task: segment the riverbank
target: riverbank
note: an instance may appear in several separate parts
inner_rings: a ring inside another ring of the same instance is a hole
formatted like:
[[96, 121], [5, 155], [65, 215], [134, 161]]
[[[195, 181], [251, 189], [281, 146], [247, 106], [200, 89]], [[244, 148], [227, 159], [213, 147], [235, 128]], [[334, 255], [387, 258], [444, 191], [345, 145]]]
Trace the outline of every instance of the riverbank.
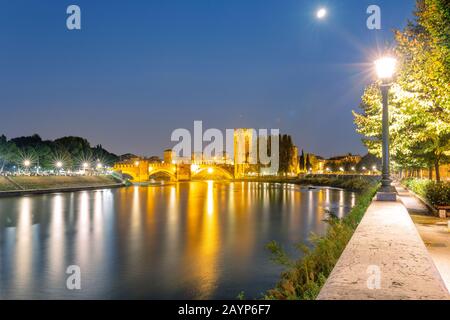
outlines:
[[287, 267], [287, 270], [281, 275], [281, 279], [277, 285], [266, 293], [265, 299], [286, 300], [315, 300], [342, 254], [371, 203], [373, 198], [380, 186], [372, 184], [366, 185], [365, 188], [354, 207], [345, 218], [339, 219], [331, 214], [328, 220], [329, 227], [325, 236], [321, 237], [313, 236], [311, 240], [313, 244], [313, 248], [311, 249], [301, 244], [298, 247], [304, 256], [298, 260], [292, 261], [277, 243], [272, 242], [267, 246], [273, 255], [273, 261]]
[[106, 188], [113, 188], [123, 186], [122, 183], [111, 176], [13, 176], [5, 177], [3, 175], [0, 179], [0, 197], [19, 196], [29, 194], [38, 194], [60, 192], [68, 192]]
[[300, 178], [294, 177], [296, 178], [264, 177], [258, 178], [240, 179], [235, 181], [268, 183], [286, 183], [307, 186], [325, 186], [344, 189], [349, 191], [358, 192], [363, 192], [371, 185], [375, 183], [379, 180], [377, 176], [348, 175], [347, 175], [308, 175]]

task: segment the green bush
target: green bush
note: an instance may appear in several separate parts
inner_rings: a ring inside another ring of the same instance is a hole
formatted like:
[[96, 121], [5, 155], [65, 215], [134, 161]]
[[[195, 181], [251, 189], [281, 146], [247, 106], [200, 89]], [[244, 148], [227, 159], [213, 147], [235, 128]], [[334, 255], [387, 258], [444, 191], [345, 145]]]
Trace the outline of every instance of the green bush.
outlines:
[[441, 182], [437, 183], [433, 181], [429, 180], [417, 179], [406, 179], [402, 181], [406, 187], [426, 200], [434, 206], [450, 206], [450, 183], [446, 182]]
[[426, 197], [427, 199], [432, 205], [437, 206], [450, 206], [450, 183], [431, 183], [427, 185], [426, 190]]
[[269, 243], [267, 247], [272, 253], [272, 260], [285, 266], [289, 269], [281, 275], [281, 280], [275, 288], [266, 292], [265, 299], [288, 300], [315, 300], [320, 291], [352, 236], [355, 230], [365, 213], [379, 187], [372, 184], [368, 187], [366, 182], [366, 187], [364, 192], [359, 198], [356, 205], [345, 218], [339, 219], [331, 214], [328, 220], [329, 226], [325, 237], [312, 236], [313, 250], [302, 244], [296, 246], [303, 253], [303, 257], [296, 261], [292, 260], [276, 242]]
[[363, 191], [374, 182], [364, 177], [353, 178], [339, 177], [307, 176], [296, 181], [300, 184], [306, 185], [325, 186], [329, 186], [333, 187], [346, 189], [352, 191]]

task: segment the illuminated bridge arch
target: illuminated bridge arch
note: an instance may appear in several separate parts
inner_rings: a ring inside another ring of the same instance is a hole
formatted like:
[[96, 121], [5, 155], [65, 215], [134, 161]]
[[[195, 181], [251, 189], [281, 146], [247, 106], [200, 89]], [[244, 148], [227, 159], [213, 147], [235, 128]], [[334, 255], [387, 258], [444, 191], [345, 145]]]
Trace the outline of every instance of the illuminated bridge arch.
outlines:
[[173, 169], [171, 168], [155, 168], [151, 170], [149, 170], [149, 177], [150, 179], [152, 175], [153, 176], [157, 174], [162, 173], [168, 176], [173, 181], [177, 180], [177, 177]]
[[139, 180], [139, 176], [136, 170], [127, 170], [122, 169], [120, 170], [116, 170], [115, 172], [122, 175], [123, 178], [127, 180], [131, 180], [130, 179], [134, 181]]
[[219, 176], [221, 176], [225, 177], [230, 180], [234, 178], [233, 174], [229, 171], [226, 169], [222, 168], [218, 166], [207, 166], [203, 167], [203, 166], [199, 168], [194, 172], [192, 172], [192, 178], [201, 177], [206, 177], [210, 176], [212, 178]]

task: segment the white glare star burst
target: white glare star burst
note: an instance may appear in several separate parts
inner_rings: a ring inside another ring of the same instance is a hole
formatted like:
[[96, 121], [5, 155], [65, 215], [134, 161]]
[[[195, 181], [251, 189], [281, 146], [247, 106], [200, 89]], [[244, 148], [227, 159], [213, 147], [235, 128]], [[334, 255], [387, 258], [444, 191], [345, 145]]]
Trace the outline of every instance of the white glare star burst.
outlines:
[[317, 11], [316, 15], [318, 19], [324, 19], [327, 15], [327, 10], [325, 8], [321, 8]]

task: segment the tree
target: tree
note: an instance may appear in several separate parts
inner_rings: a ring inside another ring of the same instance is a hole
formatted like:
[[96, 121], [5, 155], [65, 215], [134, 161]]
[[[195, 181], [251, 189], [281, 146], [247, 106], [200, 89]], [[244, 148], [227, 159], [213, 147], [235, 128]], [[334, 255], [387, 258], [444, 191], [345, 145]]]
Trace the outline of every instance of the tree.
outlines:
[[[450, 38], [449, 34], [450, 18], [450, 6], [449, 0], [418, 0], [415, 22], [410, 22], [404, 30], [395, 32], [396, 46], [396, 55], [399, 59], [398, 77], [392, 87], [390, 97], [390, 107], [391, 151], [394, 165], [401, 168], [420, 168], [433, 166], [436, 173], [436, 179], [440, 181], [439, 170], [440, 164], [448, 160], [446, 155], [450, 148]], [[360, 106], [363, 112], [359, 114], [354, 112], [355, 122], [358, 132], [364, 136], [363, 140], [370, 152], [377, 156], [381, 156], [381, 99], [377, 84], [372, 84], [366, 88]]]
[[279, 144], [279, 172], [285, 175], [289, 172], [290, 163], [293, 156], [293, 147], [294, 147], [291, 136], [285, 134], [281, 136], [280, 135]]
[[310, 159], [310, 155], [308, 154], [307, 153], [305, 165], [305, 170], [306, 168], [307, 172], [311, 172], [309, 171], [312, 170], [311, 160]]
[[300, 170], [303, 171], [305, 171], [305, 159], [304, 150], [302, 149], [301, 155], [299, 161]]
[[17, 146], [13, 143], [7, 140], [6, 136], [1, 134], [0, 139], [0, 174], [4, 169], [7, 164], [15, 162], [18, 155], [18, 150]]

